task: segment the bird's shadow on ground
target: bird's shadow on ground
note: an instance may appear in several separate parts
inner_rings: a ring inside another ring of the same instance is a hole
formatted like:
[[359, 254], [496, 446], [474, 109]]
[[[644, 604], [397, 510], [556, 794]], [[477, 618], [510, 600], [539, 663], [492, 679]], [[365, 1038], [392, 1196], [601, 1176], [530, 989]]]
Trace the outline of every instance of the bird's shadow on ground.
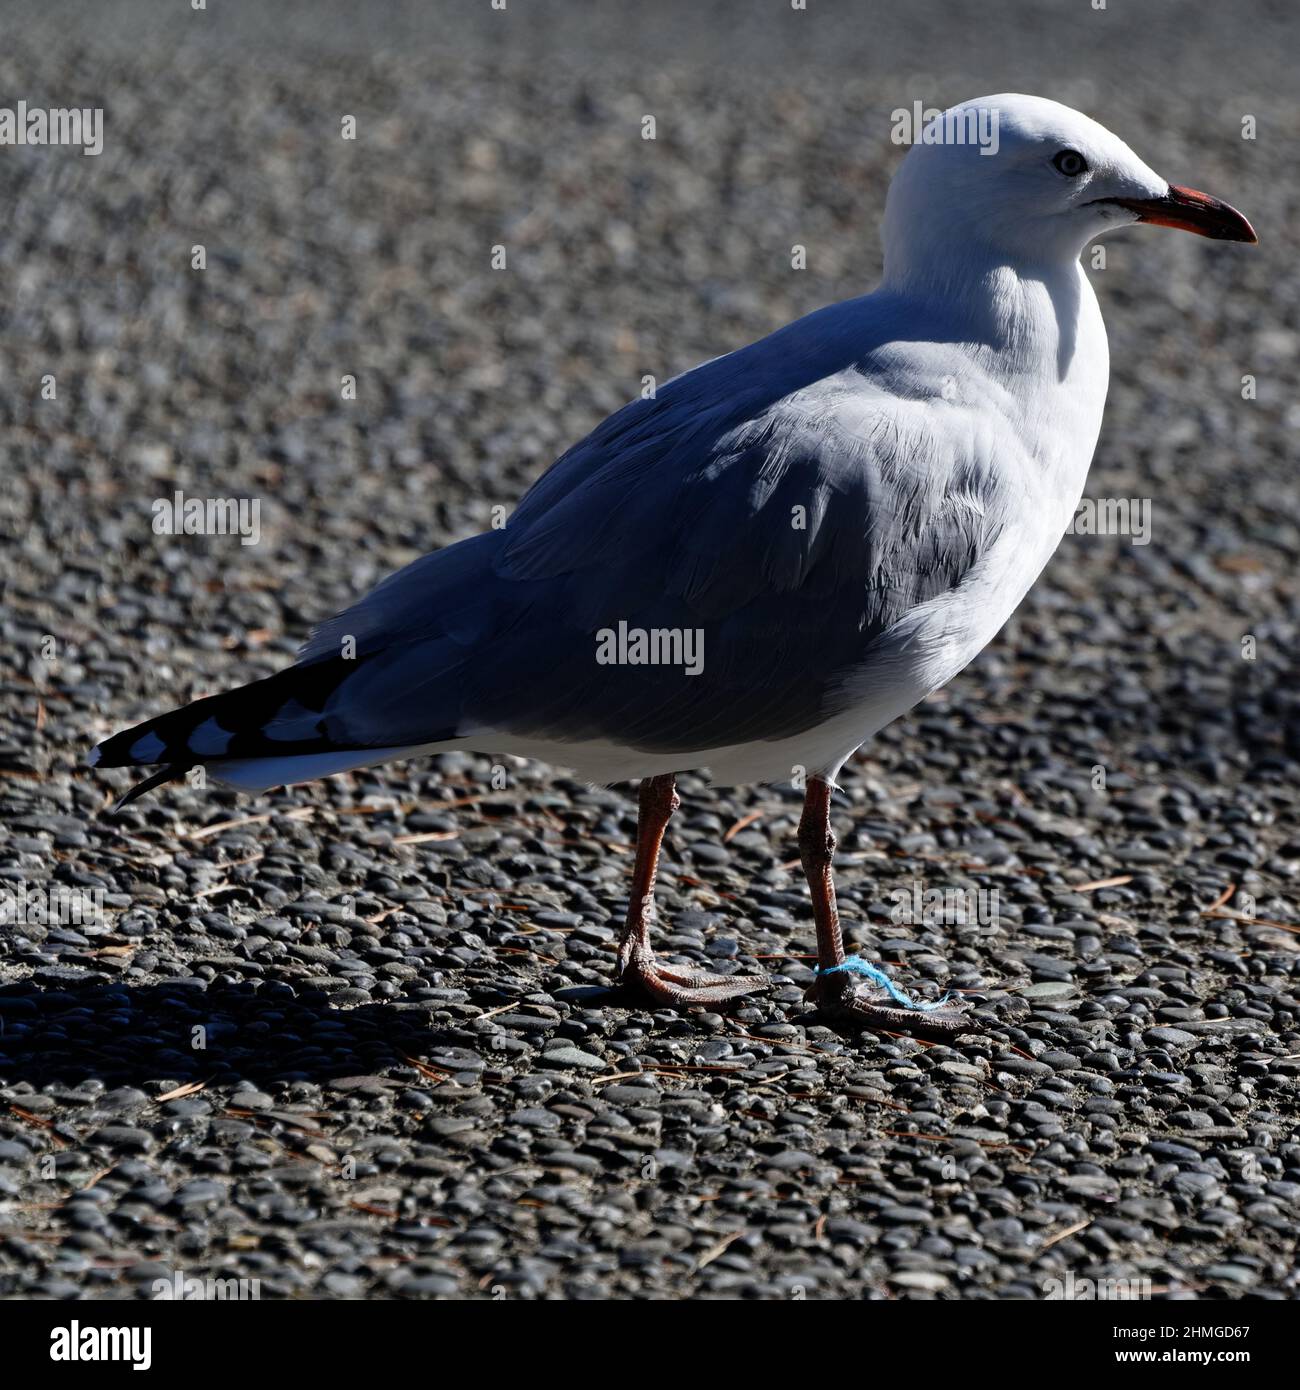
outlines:
[[343, 1077], [368, 1075], [431, 1058], [440, 1069], [453, 1073], [462, 1065], [482, 1068], [465, 1050], [465, 1035], [432, 1025], [427, 1009], [385, 1002], [336, 1009], [322, 991], [282, 992], [242, 985], [201, 987], [178, 982], [137, 985], [100, 982], [43, 987], [28, 981], [0, 988], [0, 1086], [26, 1082], [36, 1087], [59, 1084], [75, 1087], [89, 1080], [100, 1080], [107, 1088], [152, 1083], [320, 1082]]

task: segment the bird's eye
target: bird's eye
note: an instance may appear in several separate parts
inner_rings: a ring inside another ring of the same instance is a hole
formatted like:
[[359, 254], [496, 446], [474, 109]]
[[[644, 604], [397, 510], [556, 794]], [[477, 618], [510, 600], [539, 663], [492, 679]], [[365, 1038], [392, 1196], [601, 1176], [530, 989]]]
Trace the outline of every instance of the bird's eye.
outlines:
[[1052, 162], [1055, 168], [1064, 175], [1071, 178], [1077, 177], [1087, 171], [1087, 163], [1081, 154], [1073, 150], [1067, 149], [1059, 152], [1054, 158]]

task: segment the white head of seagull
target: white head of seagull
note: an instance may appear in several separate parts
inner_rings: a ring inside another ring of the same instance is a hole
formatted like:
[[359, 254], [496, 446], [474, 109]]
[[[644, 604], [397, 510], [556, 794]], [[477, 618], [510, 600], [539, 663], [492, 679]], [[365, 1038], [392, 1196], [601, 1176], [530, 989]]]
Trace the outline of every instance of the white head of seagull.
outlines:
[[1241, 213], [1206, 194], [1168, 183], [1110, 131], [1085, 115], [1049, 99], [1004, 93], [963, 103], [938, 118], [946, 130], [970, 129], [969, 114], [996, 120], [997, 141], [988, 145], [951, 140], [914, 144], [890, 184], [884, 220], [885, 284], [892, 287], [953, 286], [1007, 264], [1023, 276], [1037, 267], [1047, 272], [1073, 262], [1091, 239], [1139, 221], [1174, 226], [1216, 239], [1256, 242], [1255, 232]]

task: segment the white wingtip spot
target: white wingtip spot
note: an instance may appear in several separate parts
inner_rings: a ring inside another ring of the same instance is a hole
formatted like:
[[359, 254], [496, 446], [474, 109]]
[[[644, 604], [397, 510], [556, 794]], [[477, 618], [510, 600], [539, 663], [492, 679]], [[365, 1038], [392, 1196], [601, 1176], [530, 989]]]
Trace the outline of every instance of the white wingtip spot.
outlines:
[[98, 744], [90, 749], [85, 758], [85, 766], [94, 767], [98, 765], [101, 757], [101, 747]]
[[217, 722], [216, 717], [211, 717], [192, 731], [186, 743], [190, 751], [205, 756], [220, 756], [225, 754], [233, 737], [233, 733], [222, 728]]
[[130, 751], [130, 757], [137, 761], [147, 763], [154, 761], [166, 750], [166, 744], [155, 733], [151, 732], [141, 737], [132, 747]]

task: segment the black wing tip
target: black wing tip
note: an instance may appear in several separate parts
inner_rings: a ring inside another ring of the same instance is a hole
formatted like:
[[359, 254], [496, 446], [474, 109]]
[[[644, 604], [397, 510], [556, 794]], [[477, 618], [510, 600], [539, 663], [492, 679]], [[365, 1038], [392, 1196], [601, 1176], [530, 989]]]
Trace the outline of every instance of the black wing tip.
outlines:
[[126, 806], [155, 788], [166, 783], [181, 779], [188, 770], [189, 764], [169, 764], [135, 785], [120, 797], [108, 810], [107, 814], [116, 815]]
[[159, 746], [158, 754], [147, 759], [132, 757], [132, 747], [151, 730], [149, 723], [121, 731], [103, 740], [90, 749], [85, 758], [85, 766], [98, 769], [155, 764], [164, 760], [167, 751], [164, 744]]

